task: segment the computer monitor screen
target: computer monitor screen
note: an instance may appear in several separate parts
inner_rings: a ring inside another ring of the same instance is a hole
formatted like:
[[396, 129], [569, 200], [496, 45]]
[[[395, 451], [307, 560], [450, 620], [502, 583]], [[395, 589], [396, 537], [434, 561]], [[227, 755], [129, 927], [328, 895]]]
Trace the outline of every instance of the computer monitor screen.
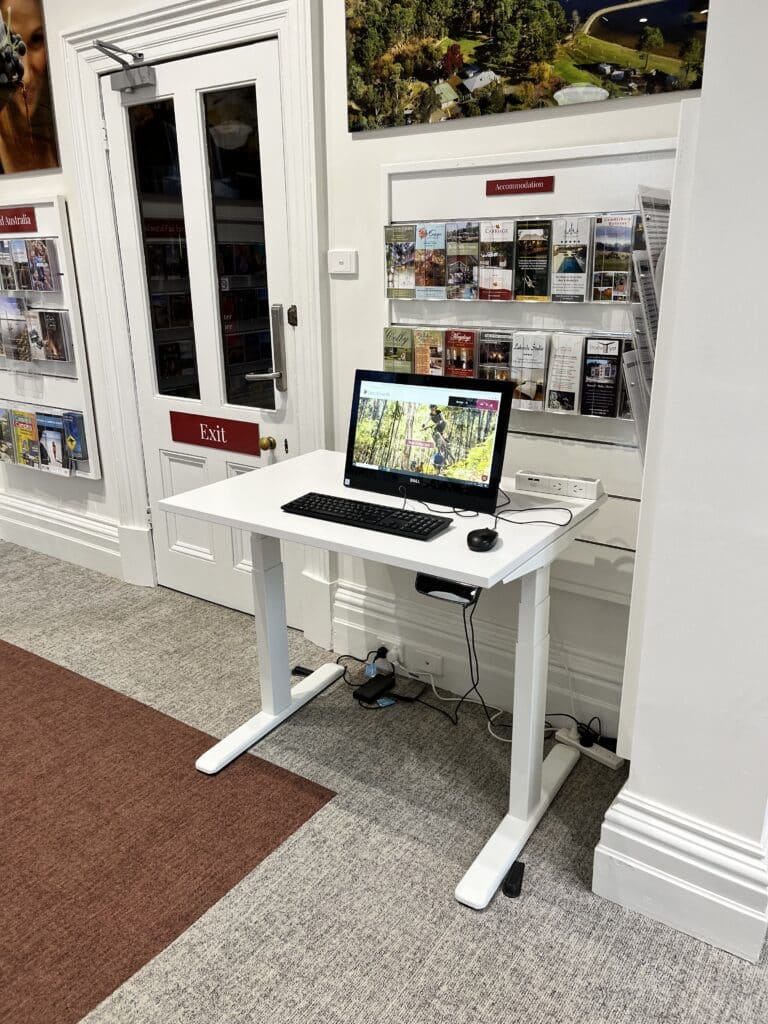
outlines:
[[403, 496], [449, 506], [489, 512], [496, 508], [511, 402], [511, 383], [505, 382], [362, 370], [356, 371], [344, 482], [350, 487]]

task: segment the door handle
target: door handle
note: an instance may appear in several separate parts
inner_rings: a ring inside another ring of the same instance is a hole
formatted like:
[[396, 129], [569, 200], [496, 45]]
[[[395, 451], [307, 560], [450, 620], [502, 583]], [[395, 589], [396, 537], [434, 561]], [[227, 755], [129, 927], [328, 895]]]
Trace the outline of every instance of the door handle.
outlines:
[[270, 380], [275, 382], [276, 389], [282, 393], [287, 392], [287, 382], [285, 378], [285, 343], [283, 325], [283, 304], [272, 304], [270, 313], [273, 354], [273, 370], [262, 374], [250, 373], [245, 375], [245, 381], [263, 381]]
[[243, 376], [246, 381], [276, 381], [282, 378], [282, 371], [273, 371], [271, 372], [256, 374], [258, 373], [249, 373]]

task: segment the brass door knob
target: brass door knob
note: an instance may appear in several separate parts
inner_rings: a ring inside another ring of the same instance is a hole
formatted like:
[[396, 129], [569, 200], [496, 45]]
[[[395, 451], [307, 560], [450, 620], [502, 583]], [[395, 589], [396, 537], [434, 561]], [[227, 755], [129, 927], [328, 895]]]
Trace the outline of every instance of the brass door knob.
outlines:
[[259, 441], [260, 449], [263, 451], [274, 450], [276, 447], [276, 439], [271, 436], [262, 436]]

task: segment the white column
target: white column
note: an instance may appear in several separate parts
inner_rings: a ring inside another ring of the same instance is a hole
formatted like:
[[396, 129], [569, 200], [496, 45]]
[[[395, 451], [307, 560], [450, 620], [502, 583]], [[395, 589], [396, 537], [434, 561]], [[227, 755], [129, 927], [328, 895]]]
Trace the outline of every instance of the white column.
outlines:
[[768, 433], [768, 362], [764, 274], [766, 262], [766, 170], [768, 143], [762, 41], [768, 33], [768, 9], [763, 0], [743, 0], [736, 4], [712, 4], [698, 130], [681, 138], [684, 159], [696, 144], [690, 193], [674, 195], [673, 211], [688, 208], [666, 255], [675, 287], [664, 293], [637, 552], [639, 586], [633, 596], [630, 630], [636, 686], [634, 722], [631, 728], [631, 768], [628, 782], [606, 816], [596, 855], [593, 888], [600, 894], [753, 961], [759, 957], [768, 924], [768, 860], [766, 848], [766, 808], [768, 800], [768, 461], [764, 450]]

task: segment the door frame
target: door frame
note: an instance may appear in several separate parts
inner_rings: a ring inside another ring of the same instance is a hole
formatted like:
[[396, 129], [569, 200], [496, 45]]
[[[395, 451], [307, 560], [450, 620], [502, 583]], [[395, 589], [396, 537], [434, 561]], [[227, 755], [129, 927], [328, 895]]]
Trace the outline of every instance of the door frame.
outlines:
[[[323, 350], [322, 337], [330, 337], [327, 279], [321, 275], [320, 257], [327, 247], [327, 219], [322, 198], [322, 89], [312, 89], [313, 80], [322, 81], [320, 6], [295, 0], [183, 0], [153, 11], [103, 22], [61, 37], [72, 138], [68, 156], [76, 172], [77, 202], [72, 205], [72, 229], [90, 258], [80, 261], [81, 284], [88, 299], [83, 308], [86, 336], [100, 339], [93, 375], [103, 394], [99, 428], [110, 433], [108, 446], [117, 456], [104, 469], [114, 475], [120, 511], [119, 538], [124, 580], [141, 585], [156, 586], [155, 565], [129, 325], [122, 287], [122, 270], [118, 238], [113, 206], [106, 133], [101, 112], [100, 77], [116, 70], [116, 64], [94, 46], [95, 39], [143, 52], [148, 62], [181, 58], [271, 38], [278, 40], [283, 117], [292, 296], [300, 315], [295, 337], [302, 357], [292, 369], [290, 385], [295, 395], [300, 451], [326, 447], [331, 353]], [[307, 593], [304, 633], [315, 642], [330, 648], [335, 568], [327, 553], [307, 549], [303, 574]], [[320, 380], [322, 401], [317, 401]]]

